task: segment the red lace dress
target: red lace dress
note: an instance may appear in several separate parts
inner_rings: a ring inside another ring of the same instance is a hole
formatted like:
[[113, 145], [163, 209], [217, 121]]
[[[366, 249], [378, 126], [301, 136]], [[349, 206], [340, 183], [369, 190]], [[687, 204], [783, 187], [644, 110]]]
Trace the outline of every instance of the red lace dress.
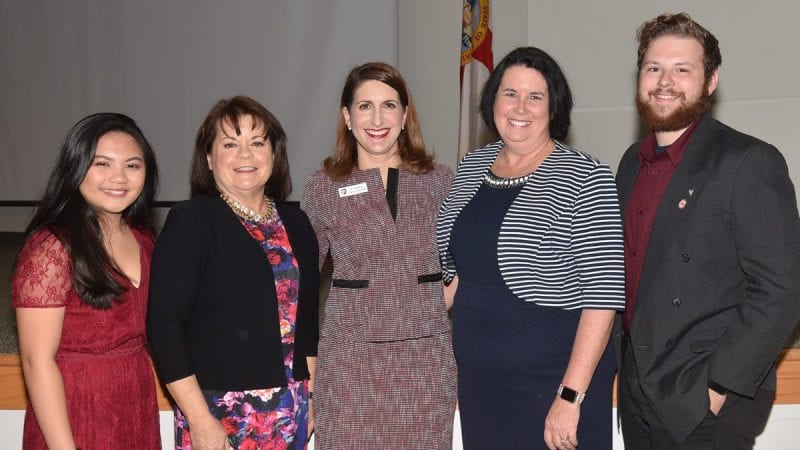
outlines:
[[[48, 231], [35, 232], [23, 247], [12, 282], [12, 305], [17, 308], [65, 307], [62, 335], [56, 357], [56, 362], [62, 375], [70, 424], [76, 445], [84, 449], [160, 449], [159, 420], [152, 367], [146, 350], [145, 321], [150, 265], [153, 241], [147, 234], [133, 230], [140, 247], [141, 279], [139, 289], [130, 284], [122, 302], [114, 304], [107, 310], [95, 309], [81, 302], [71, 284], [71, 269], [69, 257], [60, 241]], [[23, 438], [23, 449], [47, 449], [30, 403], [26, 411]]]

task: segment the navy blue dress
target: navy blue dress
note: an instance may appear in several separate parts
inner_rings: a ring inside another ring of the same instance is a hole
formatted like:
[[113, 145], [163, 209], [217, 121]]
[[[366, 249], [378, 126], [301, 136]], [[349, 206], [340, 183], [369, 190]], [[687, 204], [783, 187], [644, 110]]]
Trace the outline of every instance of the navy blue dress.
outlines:
[[[501, 277], [497, 259], [498, 237], [502, 220], [522, 186], [507, 188], [492, 187], [484, 183], [474, 197], [458, 216], [452, 230], [450, 249], [456, 265], [459, 281], [452, 312], [454, 350], [458, 367], [458, 398], [464, 450], [507, 449], [544, 449], [544, 422], [569, 361], [581, 311], [542, 306], [519, 299], [506, 286]], [[611, 401], [614, 366], [613, 352], [609, 344], [596, 371], [581, 410], [578, 431], [579, 449], [612, 449]]]

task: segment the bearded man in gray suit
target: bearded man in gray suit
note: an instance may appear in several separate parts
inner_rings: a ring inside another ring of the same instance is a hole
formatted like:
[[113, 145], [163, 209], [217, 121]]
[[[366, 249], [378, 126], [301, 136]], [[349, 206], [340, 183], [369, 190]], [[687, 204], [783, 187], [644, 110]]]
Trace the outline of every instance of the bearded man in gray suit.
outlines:
[[708, 110], [719, 79], [720, 51], [716, 37], [685, 14], [664, 14], [643, 24], [639, 29], [637, 108], [650, 134], [627, 149], [618, 169], [617, 181], [624, 218], [626, 270], [626, 312], [618, 321], [616, 337], [620, 375], [619, 408], [626, 449], [750, 449], [766, 422], [775, 395], [776, 379], [774, 362], [800, 316], [800, 229], [794, 188], [784, 159], [775, 147], [737, 131], [713, 119]]

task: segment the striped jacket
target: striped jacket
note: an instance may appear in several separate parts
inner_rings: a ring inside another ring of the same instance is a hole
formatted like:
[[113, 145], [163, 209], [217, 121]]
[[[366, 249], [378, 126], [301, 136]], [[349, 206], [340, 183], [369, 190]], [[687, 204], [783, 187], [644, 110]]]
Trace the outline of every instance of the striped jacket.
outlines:
[[[498, 262], [502, 278], [513, 294], [523, 300], [541, 305], [569, 309], [587, 308], [624, 310], [624, 264], [622, 227], [614, 178], [608, 166], [587, 154], [557, 142], [555, 149], [541, 164], [521, 190], [504, 217], [498, 239]], [[458, 272], [449, 248], [452, 227], [461, 211], [477, 193], [483, 178], [496, 158], [503, 144], [498, 141], [468, 154], [461, 163], [450, 191], [440, 209], [437, 227], [437, 240], [445, 281], [449, 282]]]

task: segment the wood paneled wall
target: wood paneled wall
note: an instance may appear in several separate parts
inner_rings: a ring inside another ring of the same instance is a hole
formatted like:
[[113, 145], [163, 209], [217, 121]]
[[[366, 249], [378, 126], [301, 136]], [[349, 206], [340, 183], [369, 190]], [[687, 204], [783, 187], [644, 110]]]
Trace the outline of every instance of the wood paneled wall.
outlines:
[[[25, 409], [27, 399], [19, 356], [15, 354], [0, 354], [0, 410], [12, 410]], [[778, 364], [778, 383], [775, 404], [800, 404], [800, 349], [785, 349]], [[159, 382], [157, 386], [158, 401], [160, 410], [172, 410], [171, 404]]]

